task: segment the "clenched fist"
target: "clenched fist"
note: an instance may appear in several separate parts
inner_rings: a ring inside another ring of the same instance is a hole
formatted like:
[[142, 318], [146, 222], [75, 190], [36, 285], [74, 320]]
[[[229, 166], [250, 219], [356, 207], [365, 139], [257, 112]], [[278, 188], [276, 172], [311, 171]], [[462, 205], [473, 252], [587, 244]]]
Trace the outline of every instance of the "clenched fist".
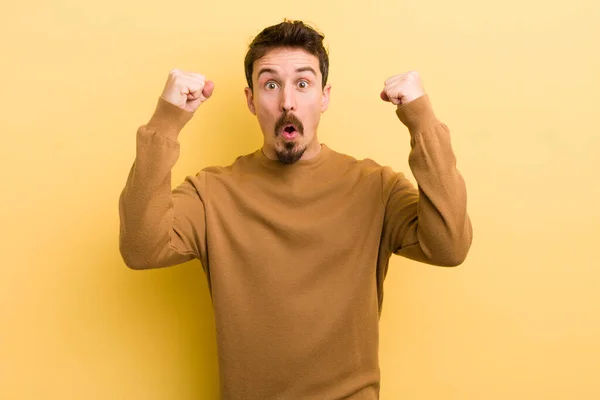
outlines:
[[161, 97], [170, 103], [180, 108], [193, 113], [205, 101], [211, 96], [214, 88], [214, 82], [206, 80], [204, 76], [200, 74], [182, 71], [174, 68], [170, 72]]
[[411, 71], [406, 73], [388, 78], [385, 82], [383, 91], [381, 92], [380, 96], [382, 100], [390, 102], [395, 105], [404, 105], [424, 95], [425, 93], [419, 74], [415, 71]]

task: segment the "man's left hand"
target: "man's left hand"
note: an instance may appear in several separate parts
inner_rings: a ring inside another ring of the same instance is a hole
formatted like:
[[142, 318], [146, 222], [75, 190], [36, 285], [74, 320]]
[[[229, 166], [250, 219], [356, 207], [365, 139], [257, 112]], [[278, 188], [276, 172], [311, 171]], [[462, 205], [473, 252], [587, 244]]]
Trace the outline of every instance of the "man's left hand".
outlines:
[[424, 95], [425, 93], [419, 74], [415, 71], [411, 71], [403, 74], [393, 76], [387, 79], [384, 84], [384, 88], [380, 95], [381, 99], [383, 100], [399, 106], [404, 105]]

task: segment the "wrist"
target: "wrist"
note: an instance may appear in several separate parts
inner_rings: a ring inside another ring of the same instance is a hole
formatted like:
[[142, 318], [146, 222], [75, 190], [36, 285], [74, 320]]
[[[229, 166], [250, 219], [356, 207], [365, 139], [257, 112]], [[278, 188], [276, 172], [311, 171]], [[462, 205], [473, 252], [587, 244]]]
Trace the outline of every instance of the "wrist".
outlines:
[[425, 126], [438, 123], [438, 119], [434, 113], [429, 96], [424, 94], [409, 102], [397, 106], [396, 113], [401, 122], [411, 131], [421, 128]]
[[164, 135], [171, 138], [176, 138], [187, 122], [193, 117], [193, 113], [180, 108], [164, 99], [163, 97], [159, 97], [154, 113], [147, 124], [148, 129]]

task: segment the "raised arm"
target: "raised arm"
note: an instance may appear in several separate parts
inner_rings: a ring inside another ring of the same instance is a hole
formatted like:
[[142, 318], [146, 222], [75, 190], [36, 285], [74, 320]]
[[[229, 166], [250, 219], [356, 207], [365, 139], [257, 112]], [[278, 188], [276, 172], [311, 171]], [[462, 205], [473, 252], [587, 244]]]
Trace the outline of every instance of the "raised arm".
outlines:
[[148, 123], [138, 128], [136, 139], [136, 157], [119, 200], [120, 227], [119, 246], [122, 257], [128, 267], [135, 269], [147, 269], [164, 267], [182, 263], [193, 258], [204, 259], [204, 208], [201, 195], [197, 189], [197, 182], [201, 181], [202, 175], [197, 176], [194, 184], [189, 178], [172, 191], [171, 184], [171, 171], [179, 156], [179, 148], [178, 135], [185, 125], [193, 116], [198, 107], [211, 96], [214, 86], [212, 82], [206, 80], [202, 75], [174, 70], [170, 73], [162, 94], [158, 101], [155, 111]]
[[414, 72], [393, 77], [386, 81], [384, 90], [381, 94], [382, 99], [398, 106], [396, 111], [398, 118], [408, 127], [411, 138], [411, 149], [409, 157], [409, 164], [417, 183], [417, 188], [403, 175], [385, 167], [382, 172], [383, 196], [386, 206], [386, 211], [383, 236], [384, 244], [390, 252], [415, 260], [434, 265], [447, 266], [457, 266], [465, 260], [472, 242], [472, 226], [467, 211], [467, 194], [464, 179], [456, 167], [456, 158], [451, 146], [450, 133], [448, 127], [437, 119], [433, 111], [429, 97], [424, 91], [418, 74]]

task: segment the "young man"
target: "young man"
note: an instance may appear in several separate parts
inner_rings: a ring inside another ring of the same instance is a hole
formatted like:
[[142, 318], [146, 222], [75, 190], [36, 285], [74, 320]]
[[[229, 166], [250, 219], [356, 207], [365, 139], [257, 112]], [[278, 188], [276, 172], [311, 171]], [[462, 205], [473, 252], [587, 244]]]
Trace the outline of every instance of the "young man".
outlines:
[[463, 262], [471, 245], [472, 229], [466, 209], [466, 187], [456, 167], [448, 128], [435, 117], [417, 73], [411, 72], [387, 79], [380, 98], [395, 105], [398, 118], [408, 127], [411, 137], [410, 167], [419, 185], [416, 189], [403, 175], [369, 160], [359, 160], [339, 153], [319, 142], [317, 133], [320, 116], [328, 107], [330, 87], [327, 83], [328, 57], [322, 43], [323, 36], [301, 22], [284, 22], [261, 31], [250, 46], [245, 62], [248, 87], [245, 91], [249, 110], [256, 115], [264, 137], [263, 148], [241, 157], [228, 167], [209, 167], [189, 177], [171, 192], [171, 170], [179, 155], [178, 135], [198, 107], [212, 95], [214, 84], [201, 75], [174, 70], [170, 74], [152, 119], [137, 131], [137, 155], [120, 199], [120, 251], [127, 265], [135, 270], [170, 266], [196, 258], [200, 260], [207, 276], [215, 313], [222, 399], [313, 399], [377, 399], [379, 395], [378, 324], [383, 298], [383, 283], [392, 253], [432, 265], [455, 266]]

